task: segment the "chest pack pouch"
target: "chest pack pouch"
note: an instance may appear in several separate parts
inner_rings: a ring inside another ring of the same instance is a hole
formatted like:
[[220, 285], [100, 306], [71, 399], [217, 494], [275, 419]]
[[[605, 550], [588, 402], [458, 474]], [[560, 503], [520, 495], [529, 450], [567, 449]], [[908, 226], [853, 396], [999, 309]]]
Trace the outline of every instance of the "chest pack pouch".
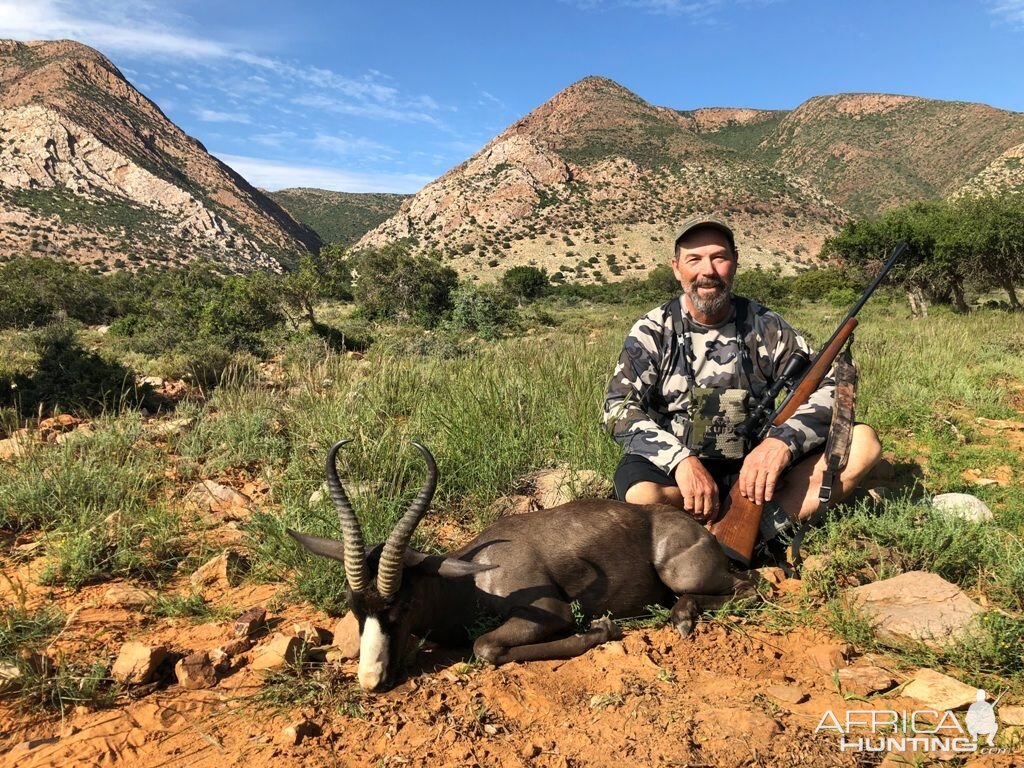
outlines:
[[736, 429], [744, 422], [748, 414], [750, 376], [752, 365], [746, 341], [746, 323], [749, 303], [740, 297], [735, 297], [734, 302], [739, 352], [738, 361], [740, 384], [745, 377], [748, 389], [696, 386], [691, 348], [690, 327], [681, 310], [681, 298], [672, 302], [671, 309], [677, 337], [676, 354], [682, 354], [690, 401], [689, 417], [683, 417], [681, 413], [676, 419], [685, 422], [685, 445], [698, 456], [705, 459], [742, 459], [747, 453], [748, 441], [736, 433]]

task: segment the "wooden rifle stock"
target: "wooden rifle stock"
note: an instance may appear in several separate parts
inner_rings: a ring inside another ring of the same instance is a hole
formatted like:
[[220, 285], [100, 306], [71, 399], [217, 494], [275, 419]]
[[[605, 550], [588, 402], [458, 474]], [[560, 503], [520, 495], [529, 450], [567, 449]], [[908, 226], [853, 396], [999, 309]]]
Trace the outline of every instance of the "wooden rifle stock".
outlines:
[[[758, 432], [758, 437], [762, 440], [771, 426], [779, 426], [789, 420], [817, 389], [858, 324], [856, 315], [873, 293], [885, 276], [908, 247], [906, 243], [898, 243], [886, 262], [851, 310], [844, 321], [812, 362], [811, 366], [776, 412], [771, 422]], [[742, 496], [738, 482], [733, 485], [716, 521], [709, 524], [708, 528], [718, 541], [727, 556], [740, 562], [744, 567], [749, 566], [759, 530], [763, 507]]]
[[[707, 526], [727, 555], [745, 566], [749, 565], [758, 534], [764, 506], [742, 496], [738, 480], [731, 488], [728, 496], [723, 503], [718, 519]], [[817, 389], [858, 324], [856, 317], [850, 316], [818, 355], [805, 375], [776, 412], [770, 426], [780, 426], [790, 419]]]

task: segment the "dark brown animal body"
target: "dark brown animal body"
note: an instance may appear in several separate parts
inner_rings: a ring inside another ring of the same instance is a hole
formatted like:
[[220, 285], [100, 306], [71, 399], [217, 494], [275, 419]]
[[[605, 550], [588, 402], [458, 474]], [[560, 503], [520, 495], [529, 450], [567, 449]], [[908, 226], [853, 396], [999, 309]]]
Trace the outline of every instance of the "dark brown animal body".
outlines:
[[[492, 663], [573, 657], [622, 633], [610, 619], [640, 616], [652, 605], [672, 606], [671, 620], [683, 636], [689, 635], [699, 612], [751, 591], [748, 583], [729, 573], [728, 561], [716, 541], [701, 524], [673, 507], [659, 505], [639, 506], [611, 500], [580, 500], [550, 509], [499, 519], [464, 547], [445, 556], [427, 555], [407, 547], [409, 538], [426, 509], [436, 481], [436, 468], [428, 451], [420, 445], [429, 466], [427, 485], [382, 548], [363, 554], [361, 534], [333, 467], [337, 444], [328, 456], [328, 483], [347, 537], [343, 543], [289, 531], [303, 546], [318, 554], [345, 561], [350, 583], [350, 604], [361, 628], [360, 684], [371, 691], [392, 685], [411, 634], [446, 645], [465, 645], [482, 625], [497, 625], [474, 640], [474, 654]], [[579, 616], [598, 619], [582, 632], [577, 632]], [[370, 583], [370, 572], [376, 571], [376, 585]]]

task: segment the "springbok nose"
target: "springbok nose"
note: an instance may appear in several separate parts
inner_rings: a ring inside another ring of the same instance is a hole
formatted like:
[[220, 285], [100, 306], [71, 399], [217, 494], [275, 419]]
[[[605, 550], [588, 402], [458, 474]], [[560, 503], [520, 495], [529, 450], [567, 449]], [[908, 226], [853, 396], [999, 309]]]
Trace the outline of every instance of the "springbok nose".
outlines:
[[389, 649], [389, 638], [383, 630], [379, 621], [376, 617], [366, 617], [360, 638], [360, 649], [358, 675], [359, 684], [364, 690], [373, 691], [380, 687], [384, 682], [386, 677]]

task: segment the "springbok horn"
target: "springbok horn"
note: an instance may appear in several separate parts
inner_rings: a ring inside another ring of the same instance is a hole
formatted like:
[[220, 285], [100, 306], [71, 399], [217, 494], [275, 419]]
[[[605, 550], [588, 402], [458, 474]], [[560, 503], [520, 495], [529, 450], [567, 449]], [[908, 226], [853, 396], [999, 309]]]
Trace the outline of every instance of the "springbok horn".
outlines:
[[360, 525], [338, 476], [336, 464], [336, 456], [339, 449], [352, 440], [342, 440], [333, 445], [328, 454], [326, 461], [326, 473], [328, 492], [335, 506], [343, 533], [344, 551], [344, 567], [350, 587], [356, 593], [364, 592], [368, 585], [368, 575], [365, 557], [365, 546]]
[[413, 442], [414, 446], [421, 452], [427, 464], [428, 473], [425, 484], [406, 512], [393, 529], [381, 553], [377, 576], [377, 589], [382, 598], [386, 599], [395, 595], [399, 590], [401, 583], [404, 554], [416, 527], [427, 510], [436, 488], [437, 480], [437, 468], [433, 457], [428, 449], [420, 443]]

